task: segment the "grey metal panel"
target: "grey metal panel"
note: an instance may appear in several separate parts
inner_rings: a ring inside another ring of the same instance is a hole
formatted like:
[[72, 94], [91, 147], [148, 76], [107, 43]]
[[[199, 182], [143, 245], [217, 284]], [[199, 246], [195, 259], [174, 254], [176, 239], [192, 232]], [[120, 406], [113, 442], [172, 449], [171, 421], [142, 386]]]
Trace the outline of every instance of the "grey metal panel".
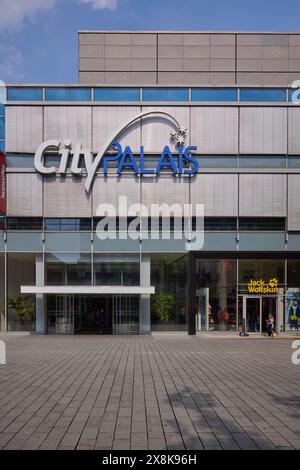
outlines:
[[272, 232], [268, 233], [257, 233], [249, 232], [247, 233], [240, 233], [239, 238], [239, 251], [283, 251], [285, 247], [285, 233], [276, 233]]
[[43, 216], [42, 197], [42, 177], [36, 173], [10, 173], [6, 175], [7, 187], [7, 216], [19, 216], [23, 217], [30, 216]]
[[288, 234], [287, 249], [289, 251], [300, 251], [300, 234], [298, 233], [290, 233]]
[[169, 205], [174, 204], [180, 204], [181, 207], [189, 202], [189, 178], [179, 178], [169, 175], [154, 177], [147, 177], [143, 178], [141, 187], [142, 191], [142, 196], [141, 200], [142, 204], [149, 208], [151, 204], [161, 204], [165, 203]]
[[84, 71], [79, 71], [79, 83], [92, 84], [104, 84], [105, 80], [105, 75], [104, 71], [95, 71], [97, 72], [92, 71], [88, 71], [82, 72]]
[[294, 175], [288, 175], [288, 230], [300, 230], [300, 177], [299, 173]]
[[300, 131], [299, 133], [300, 125], [300, 109], [296, 107], [294, 108], [289, 108], [288, 111], [288, 152], [291, 153], [300, 153]]
[[151, 252], [186, 252], [186, 247], [187, 241], [182, 236], [182, 239], [176, 239], [172, 238], [168, 240], [164, 240], [160, 239], [156, 240], [152, 240], [150, 239], [142, 241], [142, 253]]
[[100, 204], [110, 204], [116, 210], [116, 214], [122, 215], [123, 211], [119, 206], [119, 196], [127, 196], [127, 203], [128, 207], [132, 205], [140, 202], [140, 180], [133, 175], [126, 176], [122, 174], [122, 177], [111, 176], [105, 177], [101, 176], [97, 176], [94, 181], [93, 192], [93, 216], [97, 216], [97, 210]]
[[[126, 123], [139, 114], [140, 108], [136, 106], [96, 106], [93, 110], [93, 147], [94, 151], [100, 151], [105, 142], [110, 138], [113, 140], [115, 138], [116, 132], [122, 123]], [[129, 145], [134, 150], [138, 150], [140, 145], [140, 123], [138, 121], [132, 125], [124, 132], [123, 132], [118, 140], [123, 146]]]
[[194, 206], [196, 203], [200, 204], [204, 204], [204, 212], [205, 216], [237, 216], [238, 206], [238, 175], [232, 174], [198, 174], [191, 179], [191, 202], [193, 205], [193, 213], [194, 211]]
[[[169, 145], [172, 150], [175, 150], [173, 144], [170, 145], [170, 131], [174, 131], [174, 124], [167, 118], [158, 114], [157, 116], [150, 116], [142, 119], [142, 126], [141, 130], [142, 134], [141, 139], [146, 152], [160, 152], [164, 149], [165, 145]], [[190, 126], [189, 109], [187, 106], [175, 106], [171, 107], [165, 106], [144, 106], [142, 109], [143, 112], [154, 110], [158, 110], [167, 112], [177, 120], [183, 128], [187, 128], [189, 133]]]
[[5, 130], [6, 150], [8, 152], [19, 152], [34, 153], [43, 140], [43, 120], [42, 107], [38, 106], [6, 106], [6, 126]]
[[48, 176], [44, 177], [44, 217], [91, 217], [91, 196], [86, 193], [84, 185], [85, 185], [85, 179], [79, 176], [56, 177]]
[[82, 233], [66, 232], [62, 233], [56, 232], [54, 233], [45, 233], [45, 251], [50, 252], [71, 252], [75, 251], [79, 253], [82, 252], [87, 252], [91, 251], [91, 237], [90, 233]]
[[238, 152], [238, 112], [237, 108], [225, 107], [193, 107], [191, 110], [191, 141], [193, 144], [198, 146], [198, 152], [203, 153], [234, 154]]
[[45, 106], [44, 111], [44, 139], [56, 139], [60, 140], [69, 139], [74, 143], [81, 142], [84, 147], [91, 147], [91, 107], [85, 106]]
[[22, 252], [42, 252], [43, 248], [42, 237], [42, 232], [7, 232], [7, 251]]
[[240, 111], [240, 153], [277, 153], [281, 154], [287, 152], [287, 112], [286, 108], [264, 107], [242, 107]]
[[270, 174], [240, 174], [239, 191], [239, 206], [240, 216], [252, 216], [256, 217], [261, 216], [286, 216], [286, 175]]
[[129, 238], [127, 240], [113, 239], [100, 240], [95, 234], [94, 237], [94, 252], [111, 253], [123, 253], [130, 252], [139, 253], [140, 249], [140, 244], [139, 240], [133, 240]]
[[4, 252], [5, 250], [4, 234], [4, 232], [2, 231], [0, 231], [0, 252]]
[[80, 33], [79, 36], [79, 44], [82, 45], [104, 45], [105, 39], [105, 34], [103, 33]]
[[203, 251], [236, 251], [237, 247], [236, 238], [236, 234], [233, 232], [226, 232], [221, 233], [213, 232], [205, 232], [204, 237], [204, 242]]

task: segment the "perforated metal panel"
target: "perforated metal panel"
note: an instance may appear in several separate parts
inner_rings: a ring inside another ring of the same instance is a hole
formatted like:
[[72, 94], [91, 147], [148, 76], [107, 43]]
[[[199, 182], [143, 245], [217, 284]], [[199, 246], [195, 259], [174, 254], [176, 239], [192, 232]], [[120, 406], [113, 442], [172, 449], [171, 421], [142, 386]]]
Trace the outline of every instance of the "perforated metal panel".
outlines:
[[25, 217], [28, 216], [42, 216], [42, 177], [37, 174], [26, 174], [19, 173], [15, 174], [7, 174], [7, 216], [14, 216]]
[[191, 202], [194, 204], [199, 203], [203, 203], [205, 216], [237, 216], [238, 186], [238, 176], [231, 174], [199, 174], [191, 180]]
[[64, 178], [57, 177], [46, 177], [44, 181], [44, 217], [91, 217], [91, 196], [88, 196], [84, 187], [85, 179], [78, 177], [73, 177], [69, 176]]
[[262, 174], [242, 174], [240, 178], [239, 190], [240, 194], [240, 216], [286, 216], [286, 175]]
[[143, 178], [142, 183], [142, 203], [148, 207], [152, 204], [161, 204], [165, 203], [170, 205], [173, 204], [179, 204], [181, 205], [189, 203], [189, 178], [177, 178], [170, 175], [161, 176], [152, 178], [152, 177]]
[[300, 153], [300, 131], [299, 133], [300, 125], [300, 109], [298, 108], [289, 108], [288, 113], [288, 128], [289, 132], [288, 135], [288, 150], [289, 154], [292, 153]]
[[93, 195], [93, 215], [96, 216], [98, 206], [103, 203], [110, 204], [116, 209], [116, 214], [121, 215], [125, 215], [121, 204], [119, 208], [119, 196], [127, 196], [127, 205], [129, 206], [140, 202], [140, 180], [132, 175], [128, 176], [122, 175], [122, 177], [110, 176], [106, 178], [99, 176], [94, 180]]
[[45, 140], [52, 139], [56, 139], [60, 140], [69, 139], [74, 143], [81, 142], [84, 147], [91, 147], [91, 107], [81, 106], [46, 106], [44, 110], [44, 126]]
[[[173, 123], [166, 117], [158, 115], [146, 117], [142, 119], [142, 141], [146, 152], [161, 152], [166, 145], [170, 145], [170, 148], [176, 153], [174, 142], [170, 142], [170, 134], [175, 128]], [[167, 112], [177, 120], [180, 126], [188, 130], [186, 143], [188, 143], [190, 129], [189, 116], [189, 107], [173, 107], [143, 107], [143, 111], [158, 110]]]
[[203, 153], [234, 154], [238, 152], [238, 112], [237, 108], [221, 107], [200, 107], [191, 109], [191, 143], [198, 146], [198, 152]]
[[287, 112], [286, 108], [258, 107], [251, 107], [247, 108], [241, 108], [240, 113], [240, 153], [270, 153], [285, 154], [287, 150]]
[[288, 230], [300, 230], [300, 175], [299, 174], [295, 175], [288, 175]]
[[36, 106], [6, 106], [6, 133], [5, 137], [6, 141], [6, 152], [13, 152], [34, 153], [43, 140], [43, 134], [42, 130], [43, 126], [43, 122], [42, 107]]
[[[94, 107], [93, 112], [93, 150], [98, 152], [109, 138], [114, 139], [116, 135], [116, 132], [122, 124], [124, 125], [133, 118], [140, 113], [140, 108], [135, 106], [100, 106], [98, 107]], [[138, 121], [130, 126], [117, 140], [121, 143], [124, 148], [127, 145], [131, 146], [132, 150], [135, 151], [139, 149], [140, 145], [140, 129], [141, 123]]]

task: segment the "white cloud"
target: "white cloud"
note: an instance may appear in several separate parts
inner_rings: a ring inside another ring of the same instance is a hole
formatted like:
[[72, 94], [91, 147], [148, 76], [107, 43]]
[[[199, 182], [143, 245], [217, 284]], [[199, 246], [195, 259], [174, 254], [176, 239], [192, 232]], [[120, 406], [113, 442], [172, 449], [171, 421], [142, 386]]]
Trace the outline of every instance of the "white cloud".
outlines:
[[79, 0], [80, 3], [89, 4], [91, 4], [92, 8], [95, 9], [106, 9], [115, 10], [117, 7], [117, 0]]
[[0, 76], [1, 80], [8, 82], [18, 82], [22, 81], [23, 75], [23, 69], [24, 59], [21, 51], [16, 47], [12, 45], [4, 44], [0, 44], [0, 55], [1, 59], [0, 64]]
[[[2, 29], [17, 28], [21, 26], [26, 18], [32, 20], [39, 13], [51, 10], [57, 4], [67, 0], [0, 0], [0, 28]], [[72, 0], [80, 4], [87, 4], [93, 9], [105, 9], [116, 10], [118, 0]]]
[[58, 0], [0, 0], [0, 27], [6, 29], [12, 27], [17, 27], [21, 26], [25, 18], [29, 18], [32, 19], [38, 12], [42, 11], [46, 11], [52, 9], [57, 1]]

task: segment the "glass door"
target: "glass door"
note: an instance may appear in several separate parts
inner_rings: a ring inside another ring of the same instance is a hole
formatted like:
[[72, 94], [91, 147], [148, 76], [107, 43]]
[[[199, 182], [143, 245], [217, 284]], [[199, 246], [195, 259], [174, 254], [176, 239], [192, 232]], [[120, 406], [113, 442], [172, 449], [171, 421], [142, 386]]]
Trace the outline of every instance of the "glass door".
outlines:
[[244, 295], [243, 300], [243, 319], [245, 323], [246, 332], [251, 333], [261, 333], [261, 297], [257, 297], [253, 296], [249, 297]]
[[48, 334], [74, 334], [74, 295], [47, 295], [47, 316]]
[[277, 297], [262, 297], [262, 332], [267, 332], [267, 323], [268, 317], [270, 314], [273, 316], [275, 323], [275, 329], [278, 333], [277, 310], [277, 304], [278, 300]]
[[113, 299], [113, 334], [139, 334], [139, 296], [132, 296], [128, 295], [124, 296], [120, 295], [115, 295]]

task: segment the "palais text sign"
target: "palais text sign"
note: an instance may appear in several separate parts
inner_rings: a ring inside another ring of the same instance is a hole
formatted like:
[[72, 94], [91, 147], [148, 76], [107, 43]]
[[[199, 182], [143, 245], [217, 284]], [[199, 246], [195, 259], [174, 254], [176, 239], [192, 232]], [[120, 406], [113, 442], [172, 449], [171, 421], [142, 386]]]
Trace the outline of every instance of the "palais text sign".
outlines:
[[[54, 139], [43, 142], [38, 148], [35, 155], [34, 162], [36, 170], [42, 174], [51, 174], [56, 173], [64, 175], [69, 168], [71, 173], [77, 175], [82, 173], [82, 162], [87, 175], [85, 187], [89, 193], [95, 174], [101, 167], [105, 176], [110, 165], [117, 167], [116, 174], [121, 175], [124, 170], [131, 170], [138, 175], [159, 175], [162, 169], [169, 169], [172, 174], [187, 175], [192, 175], [197, 173], [199, 166], [198, 161], [192, 156], [192, 152], [197, 150], [197, 146], [190, 146], [184, 147], [187, 130], [181, 127], [176, 119], [166, 111], [154, 110], [143, 112], [132, 118], [113, 133], [113, 134], [104, 144], [98, 153], [94, 157], [94, 152], [89, 148], [82, 148], [82, 144], [78, 142], [73, 143], [69, 138], [62, 141]], [[145, 119], [156, 114], [161, 115], [170, 122], [175, 130], [171, 132], [170, 137], [175, 143], [176, 150], [172, 151], [168, 145], [162, 149], [156, 167], [152, 169], [145, 168], [145, 151], [143, 146], [140, 147], [138, 152], [133, 152], [130, 146], [122, 147], [118, 140], [120, 136], [128, 127], [141, 118]], [[45, 162], [45, 155], [50, 152], [58, 153], [60, 160], [58, 167], [52, 166], [48, 166]], [[114, 150], [114, 154], [109, 154], [109, 150]]]
[[278, 285], [279, 282], [277, 278], [272, 278], [274, 279], [270, 279], [268, 283], [262, 279], [255, 280], [251, 278], [249, 282], [248, 281], [247, 287], [248, 293], [261, 294], [278, 294], [279, 290]]

